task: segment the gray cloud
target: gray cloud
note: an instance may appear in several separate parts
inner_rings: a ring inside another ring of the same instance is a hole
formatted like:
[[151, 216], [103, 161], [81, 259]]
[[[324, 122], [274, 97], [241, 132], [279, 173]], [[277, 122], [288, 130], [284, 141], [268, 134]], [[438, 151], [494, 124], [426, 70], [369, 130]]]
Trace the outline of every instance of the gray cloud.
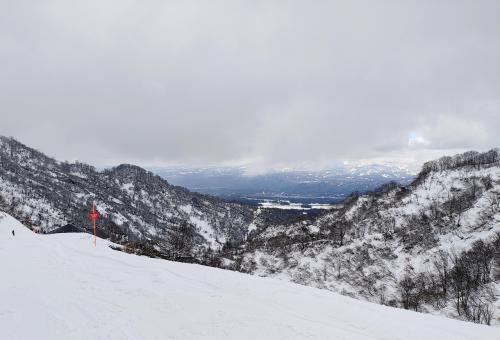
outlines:
[[419, 162], [439, 154], [471, 149], [486, 149], [500, 144], [500, 1], [341, 1], [289, 2], [273, 1], [80, 1], [1, 1], [0, 5], [0, 91], [1, 113], [0, 134], [13, 136], [61, 159], [78, 159], [100, 165], [126, 161], [144, 164], [162, 164], [251, 163], [254, 169], [297, 165], [320, 166], [341, 160], [400, 159]]

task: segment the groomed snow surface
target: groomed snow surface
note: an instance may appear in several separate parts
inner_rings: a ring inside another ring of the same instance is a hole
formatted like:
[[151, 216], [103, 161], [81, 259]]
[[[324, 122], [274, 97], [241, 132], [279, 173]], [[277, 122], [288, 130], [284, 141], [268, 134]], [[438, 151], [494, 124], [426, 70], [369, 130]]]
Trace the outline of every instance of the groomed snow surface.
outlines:
[[[0, 338], [8, 340], [129, 339], [389, 339], [451, 339], [500, 339], [500, 329], [486, 326], [392, 308], [352, 299], [331, 292], [280, 281], [195, 265], [178, 263], [127, 254], [110, 249], [106, 240], [97, 239], [97, 249], [92, 246], [91, 235], [81, 234], [36, 235], [10, 216], [0, 212]], [[12, 228], [17, 235], [12, 236]]]

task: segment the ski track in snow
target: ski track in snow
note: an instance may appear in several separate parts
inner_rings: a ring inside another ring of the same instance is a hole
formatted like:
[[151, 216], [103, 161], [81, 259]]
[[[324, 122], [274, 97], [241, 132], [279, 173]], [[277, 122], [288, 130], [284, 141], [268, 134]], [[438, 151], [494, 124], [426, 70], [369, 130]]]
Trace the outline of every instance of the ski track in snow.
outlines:
[[[500, 329], [387, 307], [353, 299], [330, 292], [271, 279], [190, 264], [178, 263], [127, 254], [109, 249], [110, 242], [98, 238], [96, 249], [92, 246], [91, 235], [77, 234], [35, 235], [10, 216], [0, 213], [0, 278], [2, 285], [0, 291], [0, 339], [12, 340], [48, 339], [52, 340], [107, 339], [314, 339], [437, 339], [441, 340], [480, 339], [500, 340]], [[12, 237], [11, 229], [17, 233]]]

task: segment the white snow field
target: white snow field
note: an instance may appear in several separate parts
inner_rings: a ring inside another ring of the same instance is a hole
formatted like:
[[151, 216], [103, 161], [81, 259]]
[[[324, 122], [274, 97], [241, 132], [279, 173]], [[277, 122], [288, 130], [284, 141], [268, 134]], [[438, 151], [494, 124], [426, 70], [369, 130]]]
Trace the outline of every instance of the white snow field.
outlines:
[[110, 249], [106, 240], [97, 239], [97, 249], [92, 246], [91, 235], [78, 234], [36, 235], [10, 216], [0, 212], [0, 340], [45, 339], [49, 340], [106, 339], [311, 339], [451, 339], [500, 339], [500, 329], [387, 307], [353, 299], [327, 291], [280, 281], [195, 265], [178, 263], [127, 254]]

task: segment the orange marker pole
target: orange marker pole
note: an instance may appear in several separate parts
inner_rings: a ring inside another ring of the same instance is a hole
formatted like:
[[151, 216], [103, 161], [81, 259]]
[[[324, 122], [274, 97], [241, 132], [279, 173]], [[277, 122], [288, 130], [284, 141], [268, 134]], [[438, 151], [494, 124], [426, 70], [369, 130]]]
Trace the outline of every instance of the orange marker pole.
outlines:
[[[94, 235], [94, 239], [93, 244], [94, 242], [94, 247], [96, 247], [96, 220], [97, 219], [93, 218], [93, 227]], [[93, 214], [95, 214], [95, 202], [93, 202], [92, 211]]]

